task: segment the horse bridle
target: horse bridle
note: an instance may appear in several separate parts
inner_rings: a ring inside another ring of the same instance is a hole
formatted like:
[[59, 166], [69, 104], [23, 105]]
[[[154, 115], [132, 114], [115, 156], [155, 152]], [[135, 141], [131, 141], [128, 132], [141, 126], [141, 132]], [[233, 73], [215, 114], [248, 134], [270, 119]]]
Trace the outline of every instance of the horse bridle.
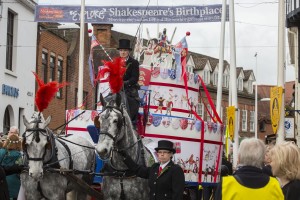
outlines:
[[[106, 112], [104, 117], [106, 120], [109, 116], [109, 113], [115, 110], [114, 109], [118, 110], [121, 114], [121, 116], [120, 118], [118, 114], [117, 131], [117, 134], [114, 136], [106, 131], [107, 132], [104, 132], [100, 130], [99, 135], [106, 135], [113, 140], [114, 144], [114, 147], [117, 141], [120, 134], [121, 129], [125, 124], [125, 118], [123, 112], [123, 110], [115, 106], [114, 106], [109, 105], [105, 107], [98, 115], [99, 117], [105, 110]], [[115, 113], [119, 114], [117, 112]]]
[[[49, 144], [51, 145], [51, 139], [50, 135], [46, 129], [40, 128], [38, 126], [39, 123], [41, 123], [41, 121], [42, 120], [38, 119], [32, 122], [36, 123], [35, 124], [33, 128], [26, 129], [24, 133], [22, 134], [23, 142], [22, 140], [23, 145], [23, 149], [25, 156], [26, 154], [26, 159], [29, 161], [44, 161], [44, 157], [45, 157], [46, 153], [46, 147], [45, 150], [42, 157], [38, 158], [33, 158], [29, 156], [27, 149], [26, 138], [33, 134], [33, 139], [31, 140], [35, 140], [38, 143], [40, 140], [40, 133], [45, 136], [47, 137], [47, 142], [46, 146]], [[26, 136], [27, 131], [32, 133]], [[52, 152], [49, 160], [50, 160], [53, 155], [53, 152]], [[45, 162], [49, 162], [47, 161], [45, 161]]]

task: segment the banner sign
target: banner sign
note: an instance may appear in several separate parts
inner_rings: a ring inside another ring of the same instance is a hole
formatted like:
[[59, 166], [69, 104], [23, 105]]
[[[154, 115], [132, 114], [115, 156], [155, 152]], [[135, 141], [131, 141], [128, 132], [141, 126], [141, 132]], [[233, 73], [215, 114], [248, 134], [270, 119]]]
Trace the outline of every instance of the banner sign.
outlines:
[[[216, 5], [196, 6], [175, 6], [171, 7], [167, 6], [147, 6], [149, 7], [141, 6], [85, 6], [85, 23], [108, 23], [112, 24], [123, 23], [141, 23], [139, 22], [148, 23], [189, 23], [212, 22], [216, 22], [221, 21], [222, 9], [222, 4], [214, 4]], [[35, 9], [35, 22], [49, 22], [80, 23], [80, 6], [52, 5], [37, 5]], [[228, 5], [227, 7], [227, 22], [228, 20]]]
[[228, 128], [228, 132], [231, 140], [232, 142], [234, 138], [235, 125], [234, 121], [235, 123], [235, 108], [234, 106], [230, 106], [228, 107], [227, 108], [227, 118], [228, 122], [227, 120], [228, 126], [227, 124]]
[[285, 138], [295, 138], [295, 136], [294, 132], [295, 126], [294, 118], [285, 118], [284, 124], [285, 132]]
[[277, 133], [280, 117], [281, 104], [282, 100], [283, 88], [281, 87], [272, 87], [270, 91], [270, 99], [271, 97], [270, 104], [270, 114], [271, 116], [272, 128], [275, 135]]

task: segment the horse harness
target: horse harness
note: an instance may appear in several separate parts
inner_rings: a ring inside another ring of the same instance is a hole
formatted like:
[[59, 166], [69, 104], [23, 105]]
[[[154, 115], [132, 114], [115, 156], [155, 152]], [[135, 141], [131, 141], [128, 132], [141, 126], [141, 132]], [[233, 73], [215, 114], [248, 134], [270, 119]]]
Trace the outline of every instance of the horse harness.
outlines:
[[[22, 135], [23, 140], [22, 141], [23, 151], [25, 156], [25, 160], [28, 161], [43, 161], [43, 167], [44, 165], [46, 169], [50, 168], [60, 169], [61, 167], [59, 163], [58, 157], [58, 151], [57, 147], [55, 143], [55, 139], [53, 133], [48, 128], [44, 129], [38, 127], [38, 124], [42, 121], [39, 119], [34, 120], [35, 126], [32, 128], [26, 129], [24, 133]], [[27, 149], [26, 138], [32, 135], [33, 133], [33, 139], [31, 140], [35, 140], [38, 144], [40, 141], [40, 137], [39, 133], [47, 137], [47, 142], [45, 150], [42, 157], [38, 158], [33, 158], [29, 156]], [[73, 162], [70, 149], [66, 144], [66, 143], [58, 139], [57, 139], [67, 151], [70, 162], [69, 163], [69, 169], [73, 169]], [[43, 198], [47, 199], [43, 193], [41, 188], [40, 181], [38, 181], [38, 184], [37, 189], [40, 193]], [[45, 157], [47, 149], [47, 148], [50, 149], [51, 153], [50, 159], [49, 159], [45, 161]], [[32, 133], [26, 136], [27, 131]], [[28, 162], [25, 162], [25, 166], [29, 167], [28, 166]]]
[[[128, 150], [135, 146], [136, 144], [138, 145], [138, 149], [137, 151], [138, 155], [135, 161], [137, 164], [142, 158], [143, 165], [146, 165], [145, 160], [144, 154], [145, 154], [144, 150], [144, 146], [140, 137], [139, 136], [137, 142], [134, 143], [127, 147], [121, 149], [117, 148], [116, 142], [117, 143], [119, 139], [118, 140], [121, 130], [121, 128], [126, 125], [123, 110], [118, 107], [110, 105], [107, 106], [105, 106], [102, 112], [100, 112], [98, 116], [105, 111], [106, 111], [104, 118], [106, 119], [109, 117], [109, 113], [113, 111], [114, 111], [114, 109], [118, 110], [121, 114], [121, 116], [118, 115], [117, 128], [117, 134], [114, 136], [107, 132], [100, 131], [99, 134], [107, 135], [109, 137], [113, 140], [113, 151], [119, 152]], [[123, 179], [126, 178], [134, 178], [136, 177], [135, 173], [130, 171], [131, 170], [121, 170], [116, 168], [113, 164], [111, 159], [109, 159], [109, 161], [106, 166], [104, 164], [104, 168], [102, 170], [104, 173], [103, 177], [104, 176], [113, 176], [114, 178], [118, 178], [120, 179], [120, 183], [121, 191], [120, 198], [121, 200], [125, 200], [126, 199], [124, 191], [123, 183]]]

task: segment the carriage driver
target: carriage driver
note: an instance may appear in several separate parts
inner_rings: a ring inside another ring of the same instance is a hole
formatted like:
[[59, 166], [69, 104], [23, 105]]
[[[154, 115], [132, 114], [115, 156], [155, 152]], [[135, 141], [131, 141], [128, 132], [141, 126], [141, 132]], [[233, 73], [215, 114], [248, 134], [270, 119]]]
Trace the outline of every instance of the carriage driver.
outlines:
[[155, 163], [150, 167], [145, 166], [136, 164], [124, 150], [119, 153], [124, 157], [124, 162], [130, 170], [134, 172], [139, 177], [143, 178], [148, 179], [148, 185], [150, 189], [150, 200], [160, 200], [164, 199], [173, 200], [182, 200], [183, 196], [185, 181], [184, 173], [181, 167], [173, 162], [172, 159], [173, 156], [176, 152], [173, 142], [166, 140], [158, 140], [158, 145], [155, 149], [158, 156], [159, 163]]
[[132, 121], [134, 128], [136, 128], [136, 126], [138, 115], [138, 111], [140, 103], [140, 100], [138, 92], [139, 88], [140, 88], [138, 84], [139, 76], [139, 62], [133, 58], [129, 56], [129, 54], [132, 49], [130, 45], [130, 40], [126, 39], [120, 39], [119, 42], [119, 46], [118, 48], [120, 57], [124, 59], [126, 61], [125, 68], [126, 66], [126, 71], [123, 78], [124, 84], [124, 88], [125, 94], [127, 98], [125, 100], [123, 95], [123, 101], [125, 104], [128, 112]]

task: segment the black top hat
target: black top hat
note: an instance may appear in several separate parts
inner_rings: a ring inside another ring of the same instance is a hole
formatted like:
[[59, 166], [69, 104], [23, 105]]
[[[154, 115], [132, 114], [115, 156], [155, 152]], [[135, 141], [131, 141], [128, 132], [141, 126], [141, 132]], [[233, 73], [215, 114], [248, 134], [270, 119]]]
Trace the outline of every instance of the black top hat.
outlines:
[[132, 50], [131, 46], [130, 45], [130, 40], [126, 39], [120, 39], [119, 42], [119, 47], [117, 48], [118, 50], [121, 49], [125, 49]]
[[158, 141], [158, 147], [154, 149], [157, 151], [160, 150], [168, 150], [174, 153], [175, 155], [176, 151], [177, 150], [175, 150], [173, 142], [166, 140], [162, 140]]

